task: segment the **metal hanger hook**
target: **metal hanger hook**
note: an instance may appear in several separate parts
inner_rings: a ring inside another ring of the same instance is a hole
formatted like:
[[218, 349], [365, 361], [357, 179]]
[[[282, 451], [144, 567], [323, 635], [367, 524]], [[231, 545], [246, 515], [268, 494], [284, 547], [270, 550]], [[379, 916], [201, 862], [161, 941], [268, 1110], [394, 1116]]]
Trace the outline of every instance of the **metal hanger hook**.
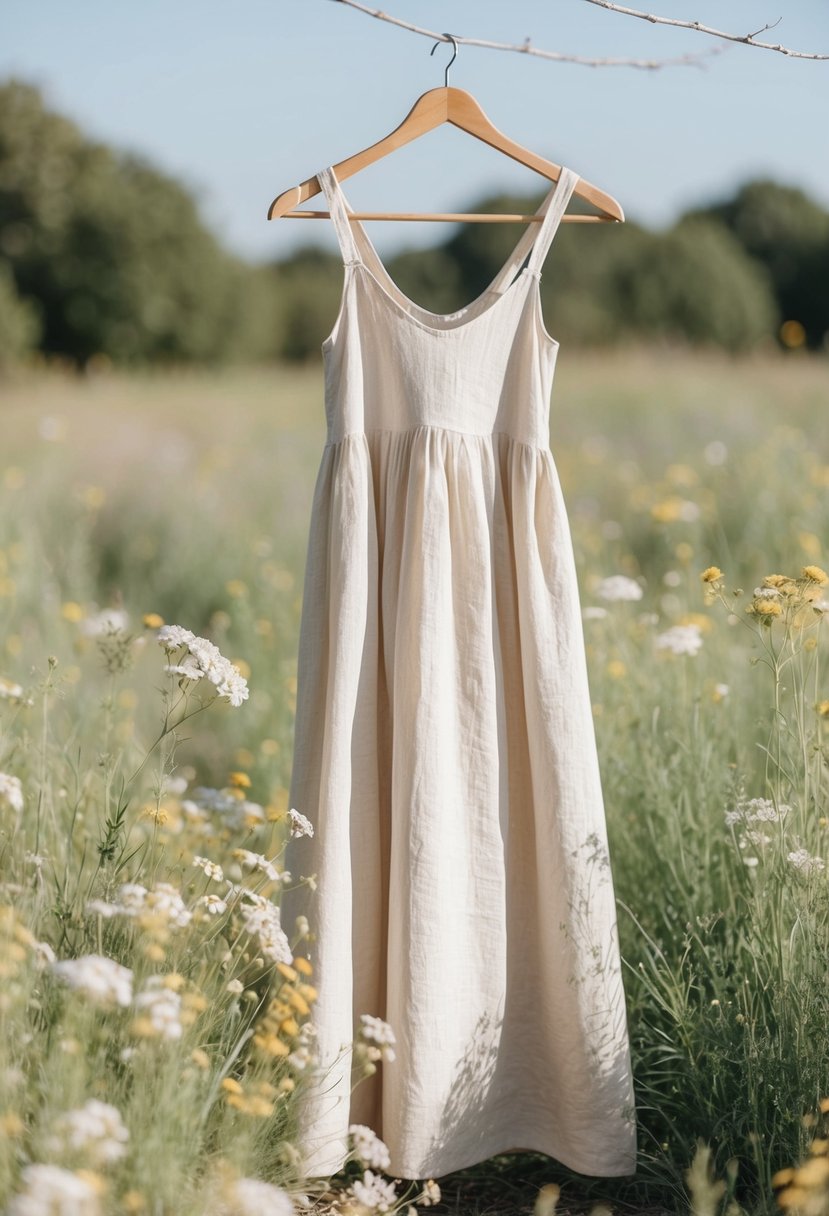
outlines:
[[[445, 69], [445, 87], [448, 87], [448, 71], [458, 54], [458, 44], [454, 36], [446, 32], [444, 37], [452, 42], [453, 48], [453, 54]], [[442, 43], [438, 40], [434, 45], [430, 53], [431, 56], [437, 48]]]

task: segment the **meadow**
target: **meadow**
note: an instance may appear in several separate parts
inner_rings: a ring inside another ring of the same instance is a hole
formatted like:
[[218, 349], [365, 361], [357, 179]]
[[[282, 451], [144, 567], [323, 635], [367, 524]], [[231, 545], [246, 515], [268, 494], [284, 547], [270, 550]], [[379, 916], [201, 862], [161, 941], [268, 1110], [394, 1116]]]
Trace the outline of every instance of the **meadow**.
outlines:
[[[313, 1056], [314, 970], [304, 955], [314, 925], [279, 925], [280, 857], [289, 833], [306, 830], [288, 806], [302, 580], [312, 495], [325, 432], [320, 366], [135, 373], [26, 372], [0, 386], [0, 1208], [14, 1216], [134, 1213], [138, 1216], [241, 1216], [327, 1209], [349, 1214], [428, 1208], [461, 1216], [588, 1208], [699, 1213], [829, 1212], [829, 638], [829, 361], [803, 351], [742, 357], [646, 347], [559, 355], [549, 435], [573, 531], [617, 901], [639, 1122], [639, 1165], [634, 1179], [587, 1179], [534, 1154], [489, 1162], [436, 1186], [382, 1189], [382, 1149], [364, 1134], [344, 1175], [319, 1197], [303, 1180], [293, 1115]], [[383, 1065], [381, 1039], [366, 1025], [358, 1046], [367, 1070]]]

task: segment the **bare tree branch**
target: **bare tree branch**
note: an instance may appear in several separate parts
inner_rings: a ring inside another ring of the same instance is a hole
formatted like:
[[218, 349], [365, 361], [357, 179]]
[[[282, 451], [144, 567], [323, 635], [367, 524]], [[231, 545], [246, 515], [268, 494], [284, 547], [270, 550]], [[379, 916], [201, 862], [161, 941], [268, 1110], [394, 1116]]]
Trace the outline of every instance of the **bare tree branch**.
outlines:
[[[639, 18], [654, 24], [661, 24], [690, 29], [725, 40], [721, 45], [710, 48], [705, 52], [691, 53], [667, 59], [650, 59], [611, 57], [591, 57], [555, 51], [543, 50], [533, 46], [529, 37], [523, 43], [513, 44], [453, 35], [456, 43], [500, 50], [512, 51], [554, 61], [575, 63], [586, 66], [626, 66], [648, 69], [655, 69], [667, 66], [704, 66], [703, 59], [730, 49], [727, 42], [735, 42], [759, 48], [772, 50], [791, 57], [815, 60], [829, 60], [829, 54], [796, 51], [782, 45], [757, 41], [757, 36], [778, 24], [782, 18], [773, 24], [767, 24], [754, 33], [739, 35], [717, 30], [698, 22], [663, 17], [623, 6], [611, 0], [586, 0], [591, 3], [608, 10]], [[383, 21], [436, 41], [448, 41], [446, 34], [418, 26], [380, 10], [368, 7], [358, 0], [334, 0]]]
[[724, 39], [778, 52], [791, 57], [816, 60], [829, 60], [829, 54], [801, 52], [776, 44], [756, 41], [757, 35], [777, 26], [782, 18], [771, 24], [767, 24], [754, 33], [743, 35], [733, 34], [705, 26], [699, 22], [663, 17], [650, 14], [618, 4], [612, 0], [586, 0], [605, 9], [646, 20], [651, 23], [668, 25], [692, 30]]
[[[706, 52], [690, 53], [670, 59], [648, 59], [580, 56], [563, 52], [543, 50], [533, 46], [529, 37], [521, 44], [511, 44], [452, 35], [458, 44], [472, 45], [492, 49], [513, 51], [550, 60], [575, 63], [588, 66], [627, 66], [650, 69], [679, 65], [703, 66], [703, 59], [730, 49], [726, 44], [709, 48]], [[448, 41], [446, 34], [430, 30], [413, 24], [380, 10], [371, 8], [355, 0], [333, 0], [376, 18], [436, 41]]]

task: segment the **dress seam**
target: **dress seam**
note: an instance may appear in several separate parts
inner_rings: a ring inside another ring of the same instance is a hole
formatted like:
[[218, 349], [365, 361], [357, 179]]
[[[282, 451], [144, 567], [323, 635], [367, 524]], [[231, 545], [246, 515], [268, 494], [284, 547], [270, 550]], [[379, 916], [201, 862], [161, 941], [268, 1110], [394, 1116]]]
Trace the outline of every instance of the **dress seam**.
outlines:
[[503, 430], [495, 430], [481, 433], [460, 430], [435, 424], [418, 424], [409, 428], [391, 428], [375, 427], [347, 432], [338, 439], [327, 439], [324, 444], [324, 448], [336, 447], [348, 439], [366, 437], [371, 434], [388, 434], [411, 435], [418, 431], [426, 430], [444, 432], [460, 435], [467, 438], [480, 439], [486, 439], [497, 436], [503, 436], [515, 443], [538, 452], [551, 453], [549, 446], [520, 439], [511, 433]]

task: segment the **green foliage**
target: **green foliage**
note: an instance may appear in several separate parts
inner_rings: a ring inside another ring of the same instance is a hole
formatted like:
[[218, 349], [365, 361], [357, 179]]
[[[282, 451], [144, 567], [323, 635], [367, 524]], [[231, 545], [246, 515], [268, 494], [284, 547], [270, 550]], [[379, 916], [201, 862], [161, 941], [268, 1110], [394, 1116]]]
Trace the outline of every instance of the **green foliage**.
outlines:
[[31, 351], [35, 348], [40, 332], [40, 324], [38, 310], [31, 302], [21, 299], [17, 292], [9, 267], [0, 261], [0, 370], [9, 367], [19, 362]]
[[210, 362], [252, 352], [249, 300], [250, 272], [243, 262], [227, 255], [201, 222], [195, 203], [184, 188], [134, 155], [115, 154], [103, 145], [87, 141], [73, 124], [48, 110], [34, 87], [13, 81], [0, 89], [0, 247], [12, 270], [20, 294], [39, 300], [43, 314], [42, 349], [66, 355], [82, 363], [99, 354], [121, 363], [153, 361]]
[[719, 345], [730, 351], [751, 348], [768, 335], [777, 324], [776, 307], [766, 272], [745, 254], [733, 236], [719, 224], [709, 220], [684, 218], [669, 233], [651, 236], [615, 274], [617, 313], [625, 327], [641, 334], [663, 335], [695, 344]]
[[816, 348], [823, 345], [829, 332], [829, 293], [826, 288], [829, 265], [829, 213], [815, 203], [800, 189], [784, 186], [768, 178], [750, 182], [740, 188], [733, 199], [690, 213], [709, 217], [725, 225], [748, 253], [767, 269], [783, 319], [798, 320], [804, 326], [808, 344]]

